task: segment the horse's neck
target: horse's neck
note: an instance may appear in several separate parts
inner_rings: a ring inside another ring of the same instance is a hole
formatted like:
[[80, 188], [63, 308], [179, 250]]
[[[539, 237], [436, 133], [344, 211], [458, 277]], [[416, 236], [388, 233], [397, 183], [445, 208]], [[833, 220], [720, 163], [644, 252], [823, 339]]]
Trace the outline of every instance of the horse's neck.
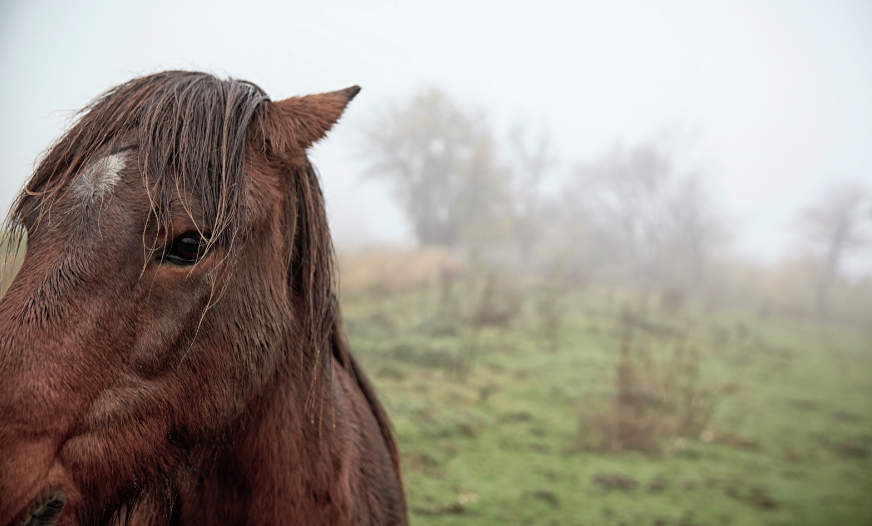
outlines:
[[[398, 467], [399, 461], [386, 416], [366, 378], [348, 353], [341, 329], [337, 327], [333, 335], [330, 374], [313, 383], [306, 375], [277, 376], [263, 390], [264, 395], [252, 405], [245, 418], [226, 442], [197, 454], [178, 484], [178, 504], [172, 513], [174, 524], [369, 524], [408, 525], [405, 500]], [[281, 356], [297, 356], [296, 352], [285, 352]], [[278, 371], [295, 369], [278, 367]]]
[[304, 517], [313, 524], [340, 524], [349, 522], [353, 501], [350, 489], [349, 454], [344, 421], [341, 417], [344, 405], [341, 392], [331, 388], [331, 382], [315, 382], [322, 387], [311, 393], [310, 386], [302, 387], [298, 379], [277, 379], [277, 385], [267, 386], [264, 396], [256, 402], [232, 439], [218, 448], [199, 452], [192, 469], [183, 475], [180, 482], [179, 509], [176, 517], [180, 523], [227, 524], [232, 523], [285, 524], [295, 517]]

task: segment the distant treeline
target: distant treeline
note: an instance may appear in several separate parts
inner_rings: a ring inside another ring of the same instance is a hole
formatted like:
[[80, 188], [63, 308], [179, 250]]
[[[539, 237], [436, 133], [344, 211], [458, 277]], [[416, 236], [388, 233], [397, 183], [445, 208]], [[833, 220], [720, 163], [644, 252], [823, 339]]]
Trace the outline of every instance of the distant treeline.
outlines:
[[[834, 184], [799, 214], [793, 226], [797, 255], [776, 269], [741, 261], [731, 255], [730, 242], [734, 233], [705, 184], [704, 172], [681, 168], [681, 159], [658, 138], [631, 146], [616, 146], [588, 162], [561, 163], [548, 130], [517, 124], [502, 141], [481, 115], [465, 109], [444, 92], [432, 88], [382, 112], [366, 129], [363, 154], [369, 162], [367, 176], [389, 180], [421, 246], [440, 246], [457, 253], [485, 259], [500, 267], [532, 275], [562, 274], [569, 282], [676, 291], [712, 301], [737, 300], [759, 304], [761, 309], [779, 309], [824, 316], [849, 315], [856, 309], [872, 312], [865, 304], [870, 278], [846, 282], [840, 274], [843, 259], [869, 242], [872, 223], [872, 203], [862, 186], [848, 182]], [[557, 181], [560, 190], [546, 193], [544, 187], [554, 188]]]

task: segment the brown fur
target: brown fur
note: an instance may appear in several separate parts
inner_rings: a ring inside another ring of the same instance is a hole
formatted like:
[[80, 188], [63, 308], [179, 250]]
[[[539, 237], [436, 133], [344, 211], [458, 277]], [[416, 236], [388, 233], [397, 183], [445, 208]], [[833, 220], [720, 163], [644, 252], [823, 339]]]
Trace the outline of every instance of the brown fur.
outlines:
[[[304, 152], [331, 129], [359, 88], [272, 102], [253, 84], [188, 72], [168, 72], [129, 81], [99, 97], [46, 155], [12, 210], [9, 228], [28, 231], [28, 249], [21, 269], [0, 304], [0, 526], [46, 512], [41, 503], [64, 505], [56, 524], [407, 524], [397, 447], [385, 412], [348, 348], [336, 298], [332, 249], [318, 177]], [[127, 162], [113, 191], [96, 202], [79, 202], [71, 188], [90, 164], [111, 152], [125, 152]], [[157, 256], [177, 236], [190, 230], [211, 234], [208, 255], [193, 267], [161, 262]]]

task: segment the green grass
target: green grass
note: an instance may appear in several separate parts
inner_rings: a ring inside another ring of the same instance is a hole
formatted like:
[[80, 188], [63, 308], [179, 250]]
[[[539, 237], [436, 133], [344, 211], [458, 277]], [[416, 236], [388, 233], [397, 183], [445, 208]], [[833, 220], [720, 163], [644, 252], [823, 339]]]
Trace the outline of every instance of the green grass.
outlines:
[[[412, 521], [415, 525], [482, 524], [720, 524], [753, 525], [872, 524], [872, 337], [858, 329], [759, 317], [743, 312], [707, 312], [689, 307], [672, 317], [625, 294], [595, 292], [567, 292], [555, 351], [547, 335], [533, 285], [526, 286], [522, 307], [507, 326], [475, 328], [466, 314], [475, 310], [461, 295], [448, 309], [436, 290], [387, 296], [349, 293], [342, 299], [350, 341], [389, 410], [400, 442]], [[640, 317], [682, 336], [672, 337], [637, 329], [634, 342], [651, 348], [661, 372], [669, 372], [669, 359], [678, 344], [699, 349], [699, 371], [695, 387], [706, 394], [712, 410], [703, 435], [679, 433], [658, 438], [654, 452], [604, 450], [587, 436], [597, 430], [596, 414], [606, 414], [613, 405], [622, 330], [621, 314], [629, 304]]]

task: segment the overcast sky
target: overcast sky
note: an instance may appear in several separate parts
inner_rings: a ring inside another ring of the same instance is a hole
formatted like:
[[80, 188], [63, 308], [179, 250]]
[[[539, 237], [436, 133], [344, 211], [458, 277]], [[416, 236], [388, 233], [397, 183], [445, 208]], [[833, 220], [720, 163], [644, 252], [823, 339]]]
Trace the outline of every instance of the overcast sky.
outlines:
[[71, 114], [105, 89], [136, 76], [167, 69], [197, 69], [254, 81], [276, 100], [292, 95], [328, 91], [359, 83], [363, 88], [340, 126], [313, 152], [325, 185], [333, 230], [340, 246], [370, 241], [410, 243], [410, 231], [383, 183], [360, 179], [360, 129], [385, 105], [403, 100], [419, 89], [434, 86], [445, 89], [464, 104], [484, 111], [500, 134], [519, 118], [549, 126], [558, 146], [564, 173], [575, 161], [591, 159], [619, 141], [629, 145], [668, 131], [679, 136], [685, 161], [700, 167], [707, 184], [736, 227], [736, 249], [775, 262], [791, 245], [790, 219], [832, 180], [851, 179], [872, 186], [872, 1], [774, 2], [595, 2], [382, 2], [226, 2], [2, 1], [0, 7], [0, 207], [5, 209], [30, 172], [32, 161], [57, 137]]

